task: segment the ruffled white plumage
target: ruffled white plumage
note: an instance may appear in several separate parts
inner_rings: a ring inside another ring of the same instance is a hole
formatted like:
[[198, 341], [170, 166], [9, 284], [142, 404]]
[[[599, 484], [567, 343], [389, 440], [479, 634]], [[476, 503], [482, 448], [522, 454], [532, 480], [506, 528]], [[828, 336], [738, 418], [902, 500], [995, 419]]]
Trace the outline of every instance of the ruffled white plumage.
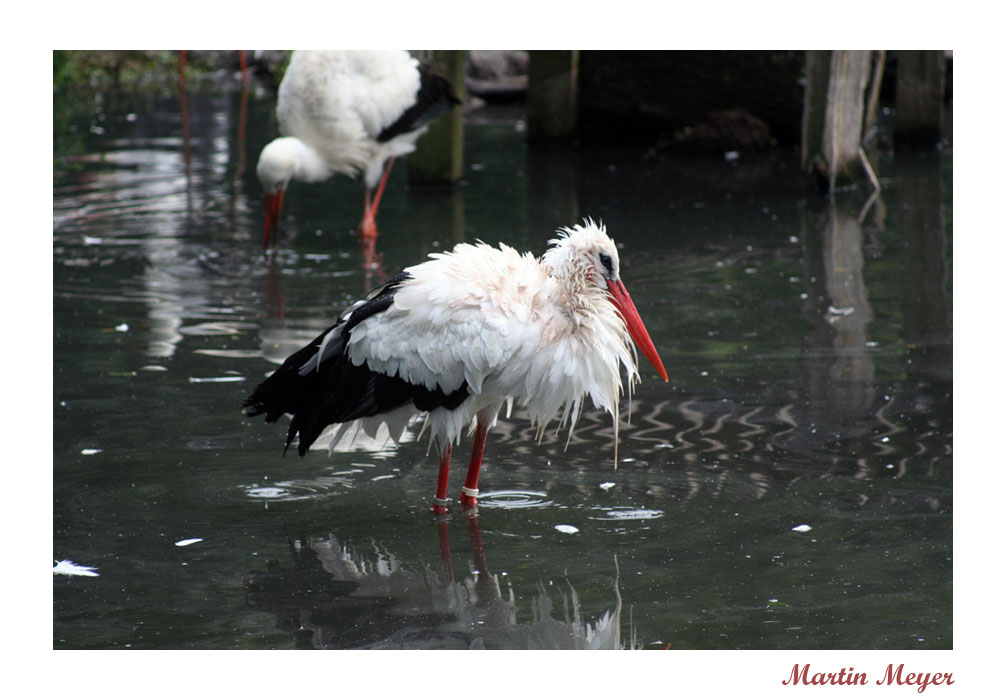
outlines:
[[[483, 244], [460, 244], [451, 252], [431, 255], [432, 260], [406, 269], [411, 278], [400, 284], [390, 307], [353, 327], [346, 349], [350, 361], [380, 374], [397, 375], [405, 381], [450, 393], [467, 384], [469, 397], [455, 409], [438, 408], [425, 415], [426, 429], [440, 444], [453, 443], [480, 421], [492, 427], [504, 403], [514, 402], [523, 407], [541, 436], [554, 418], [569, 429], [568, 440], [589, 396], [595, 406], [613, 413], [617, 437], [618, 404], [623, 388], [620, 367], [624, 365], [630, 385], [638, 379], [634, 346], [594, 267], [599, 252], [612, 256], [617, 271], [617, 250], [602, 226], [590, 222], [564, 231], [541, 260], [502, 244], [496, 248]], [[366, 432], [377, 430], [385, 417], [363, 418]], [[402, 414], [393, 421], [399, 427]]]

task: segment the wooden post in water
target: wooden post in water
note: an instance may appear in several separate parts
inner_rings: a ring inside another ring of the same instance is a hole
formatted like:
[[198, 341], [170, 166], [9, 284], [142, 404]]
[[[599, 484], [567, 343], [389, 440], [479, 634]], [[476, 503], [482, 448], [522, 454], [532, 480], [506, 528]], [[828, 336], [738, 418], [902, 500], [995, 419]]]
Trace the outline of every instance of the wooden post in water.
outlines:
[[898, 51], [896, 94], [896, 113], [893, 127], [894, 141], [897, 145], [922, 146], [933, 146], [941, 139], [944, 123], [944, 105], [946, 62], [944, 51], [911, 51]]
[[802, 167], [815, 176], [824, 190], [832, 192], [838, 179], [845, 181], [857, 181], [867, 177], [878, 190], [878, 185], [861, 145], [865, 115], [865, 95], [871, 71], [871, 51], [806, 51], [806, 85], [803, 116]]
[[[463, 105], [458, 105], [447, 113], [438, 117], [430, 124], [427, 132], [418, 141], [416, 151], [407, 157], [408, 183], [414, 186], [432, 186], [451, 185], [462, 177], [463, 169], [464, 147], [464, 116]], [[416, 56], [428, 61], [436, 71], [449, 80], [456, 98], [465, 103], [465, 51], [429, 51], [425, 52], [414, 52]]]
[[578, 78], [579, 70], [579, 50], [536, 50], [529, 53], [529, 76], [527, 102], [527, 137], [529, 141], [539, 142], [572, 140], [576, 136], [579, 104]]

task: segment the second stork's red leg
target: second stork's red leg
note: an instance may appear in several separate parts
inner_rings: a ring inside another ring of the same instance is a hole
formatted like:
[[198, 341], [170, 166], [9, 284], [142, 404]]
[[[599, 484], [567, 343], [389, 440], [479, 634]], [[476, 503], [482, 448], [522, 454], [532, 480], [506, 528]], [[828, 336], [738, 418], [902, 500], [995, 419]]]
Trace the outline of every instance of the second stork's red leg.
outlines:
[[451, 445], [449, 442], [443, 449], [440, 457], [437, 487], [432, 508], [433, 513], [440, 515], [447, 513], [447, 488], [449, 475], [451, 452]]
[[478, 481], [482, 463], [488, 429], [484, 421], [478, 421], [468, 470], [460, 501], [463, 509], [467, 511], [476, 508], [479, 493], [478, 488]]
[[391, 170], [395, 160], [395, 157], [389, 159], [386, 164], [373, 199], [367, 184], [365, 187], [365, 207], [362, 222], [360, 228], [360, 233], [363, 239], [374, 239], [377, 235], [377, 230], [375, 222], [375, 218]]
[[387, 161], [378, 187], [376, 191], [374, 199], [372, 203], [372, 214], [373, 218], [377, 211], [391, 170], [395, 160], [394, 156]]

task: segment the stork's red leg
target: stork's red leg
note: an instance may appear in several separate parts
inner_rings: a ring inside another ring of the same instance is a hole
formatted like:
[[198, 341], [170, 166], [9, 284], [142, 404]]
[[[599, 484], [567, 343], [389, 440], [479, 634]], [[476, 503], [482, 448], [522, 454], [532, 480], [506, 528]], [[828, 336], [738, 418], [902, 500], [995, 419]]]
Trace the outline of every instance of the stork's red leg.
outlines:
[[432, 510], [435, 514], [444, 514], [448, 511], [446, 507], [447, 501], [447, 489], [449, 474], [451, 451], [451, 445], [449, 442], [442, 451], [439, 464], [439, 470], [437, 487]]
[[373, 218], [377, 211], [391, 170], [395, 160], [394, 156], [387, 161], [378, 187], [375, 194], [372, 204], [372, 214]]
[[370, 239], [374, 239], [377, 235], [377, 229], [375, 223], [375, 218], [390, 172], [395, 160], [393, 156], [386, 164], [373, 198], [367, 185], [365, 187], [365, 208], [360, 230], [361, 238]]
[[463, 510], [470, 510], [476, 507], [478, 495], [478, 481], [482, 463], [488, 429], [484, 422], [480, 421], [477, 424], [470, 462], [460, 500]]

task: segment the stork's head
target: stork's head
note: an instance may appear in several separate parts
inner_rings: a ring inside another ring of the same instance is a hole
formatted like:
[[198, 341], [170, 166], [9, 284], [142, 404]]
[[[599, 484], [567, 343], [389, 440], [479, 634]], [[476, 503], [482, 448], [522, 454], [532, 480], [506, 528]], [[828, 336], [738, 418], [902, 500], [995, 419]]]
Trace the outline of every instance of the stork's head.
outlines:
[[257, 166], [257, 174], [265, 194], [265, 222], [264, 247], [266, 248], [271, 235], [276, 229], [282, 207], [285, 190], [292, 179], [313, 182], [329, 177], [329, 170], [318, 153], [296, 137], [280, 137], [267, 144], [260, 154]]
[[552, 246], [543, 256], [543, 261], [550, 266], [553, 276], [558, 278], [569, 294], [586, 294], [589, 289], [596, 289], [604, 292], [622, 317], [629, 335], [664, 380], [669, 381], [666, 371], [640, 316], [620, 277], [618, 250], [613, 240], [609, 237], [603, 225], [586, 218], [582, 224], [560, 229], [558, 237], [549, 241]]
[[296, 151], [295, 143], [298, 139], [278, 138], [266, 145], [260, 154], [256, 169], [265, 197], [265, 216], [264, 247], [266, 251], [271, 234], [275, 232], [282, 207], [285, 190], [295, 171]]

